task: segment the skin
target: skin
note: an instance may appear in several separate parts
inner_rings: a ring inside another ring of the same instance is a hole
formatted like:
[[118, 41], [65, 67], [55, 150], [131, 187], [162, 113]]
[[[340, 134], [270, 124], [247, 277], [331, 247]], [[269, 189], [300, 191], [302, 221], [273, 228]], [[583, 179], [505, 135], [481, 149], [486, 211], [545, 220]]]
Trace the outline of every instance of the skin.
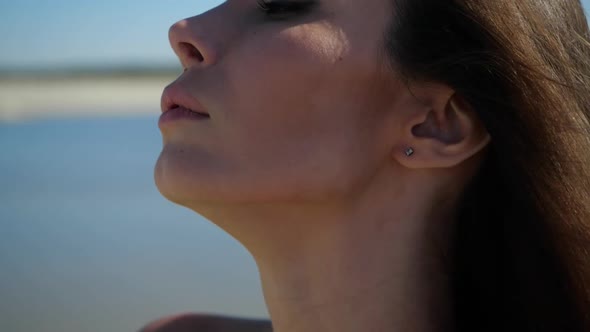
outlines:
[[211, 315], [199, 314], [186, 313], [175, 315], [156, 320], [142, 328], [140, 332], [156, 331], [161, 332], [229, 332], [233, 331], [248, 332], [272, 332], [272, 327], [270, 322], [266, 320], [237, 318], [233, 317]]
[[[253, 255], [260, 273], [265, 298], [275, 332], [340, 331], [441, 331], [451, 328], [447, 272], [451, 228], [459, 196], [478, 169], [490, 137], [467, 103], [450, 87], [443, 84], [418, 82], [403, 83], [382, 49], [382, 33], [393, 18], [390, 0], [323, 0], [309, 12], [290, 15], [278, 21], [257, 9], [256, 0], [231, 0], [203, 14], [177, 22], [170, 30], [170, 43], [186, 70], [173, 84], [197, 99], [212, 117], [203, 121], [178, 121], [161, 126], [163, 148], [155, 168], [155, 183], [163, 196], [206, 217], [238, 240]], [[145, 328], [143, 332], [186, 331], [173, 326], [179, 317], [171, 316]], [[213, 331], [251, 331], [251, 321], [233, 320], [231, 327], [216, 327]], [[183, 315], [184, 322], [198, 325], [211, 317]], [[405, 152], [408, 146], [416, 152], [409, 158]], [[254, 329], [269, 330], [268, 324]]]

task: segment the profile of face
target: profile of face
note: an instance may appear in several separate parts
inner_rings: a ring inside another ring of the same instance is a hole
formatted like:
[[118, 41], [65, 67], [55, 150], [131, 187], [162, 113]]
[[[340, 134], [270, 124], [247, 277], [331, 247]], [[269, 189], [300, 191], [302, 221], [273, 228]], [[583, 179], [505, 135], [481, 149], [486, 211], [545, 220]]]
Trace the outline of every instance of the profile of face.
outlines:
[[406, 129], [395, 119], [403, 113], [410, 93], [390, 66], [388, 56], [384, 50], [384, 32], [391, 21], [391, 0], [303, 0], [281, 1], [230, 0], [204, 13], [178, 22], [170, 28], [170, 42], [186, 71], [165, 89], [199, 104], [211, 117], [197, 121], [185, 119], [160, 124], [164, 147], [156, 164], [155, 177], [157, 187], [166, 198], [181, 205], [217, 203], [314, 202], [346, 197], [355, 193], [391, 157], [392, 149], [398, 142], [403, 152], [402, 132]]

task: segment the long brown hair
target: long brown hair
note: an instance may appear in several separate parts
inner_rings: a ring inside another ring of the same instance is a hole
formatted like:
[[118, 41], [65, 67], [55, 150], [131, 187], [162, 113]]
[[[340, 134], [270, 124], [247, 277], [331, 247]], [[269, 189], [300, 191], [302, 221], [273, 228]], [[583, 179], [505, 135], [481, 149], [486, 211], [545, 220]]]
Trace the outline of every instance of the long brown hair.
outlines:
[[586, 18], [579, 0], [395, 0], [392, 24], [385, 37], [393, 68], [409, 81], [433, 81], [450, 85], [472, 105], [490, 133], [492, 141], [481, 169], [464, 194], [454, 232], [452, 263], [450, 269], [455, 331], [587, 331], [590, 327], [590, 37]]

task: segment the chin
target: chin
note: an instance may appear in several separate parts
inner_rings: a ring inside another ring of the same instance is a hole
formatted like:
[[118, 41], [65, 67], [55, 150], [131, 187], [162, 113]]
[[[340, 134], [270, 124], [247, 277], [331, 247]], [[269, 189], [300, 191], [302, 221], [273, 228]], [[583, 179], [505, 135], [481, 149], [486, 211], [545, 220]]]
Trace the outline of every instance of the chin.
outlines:
[[307, 175], [303, 178], [295, 176], [293, 171], [274, 172], [258, 167], [254, 169], [228, 162], [224, 159], [205, 154], [201, 151], [184, 146], [182, 149], [175, 146], [165, 146], [158, 159], [154, 171], [154, 178], [156, 186], [162, 196], [174, 203], [193, 209], [198, 206], [216, 205], [253, 204], [286, 203], [319, 201], [332, 197], [330, 187], [326, 188], [319, 178], [313, 178]]
[[166, 165], [166, 161], [160, 156], [157, 161], [155, 166], [154, 173], [154, 178], [155, 184], [157, 188], [161, 195], [170, 201], [177, 204], [183, 205], [186, 201], [186, 196], [182, 192], [182, 187], [181, 183], [172, 176], [170, 171]]
[[214, 199], [219, 196], [210, 190], [212, 186], [211, 179], [198, 164], [194, 165], [181, 156], [164, 149], [157, 160], [154, 170], [154, 180], [157, 188], [161, 195], [170, 201], [179, 205], [188, 206], [190, 202], [197, 202]]
[[252, 200], [258, 194], [251, 189], [257, 188], [246, 181], [247, 177], [235, 172], [230, 171], [218, 164], [211, 163], [211, 159], [203, 158], [189, 158], [186, 153], [179, 154], [177, 150], [164, 148], [157, 161], [154, 170], [155, 185], [162, 196], [174, 203], [191, 208], [198, 206], [214, 205], [236, 203], [241, 203]]

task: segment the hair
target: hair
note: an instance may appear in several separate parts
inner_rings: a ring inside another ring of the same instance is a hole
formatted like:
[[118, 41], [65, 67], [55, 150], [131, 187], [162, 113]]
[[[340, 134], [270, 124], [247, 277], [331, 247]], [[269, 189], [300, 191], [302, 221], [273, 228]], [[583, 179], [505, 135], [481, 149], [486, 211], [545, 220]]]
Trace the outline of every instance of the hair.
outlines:
[[408, 81], [445, 83], [468, 101], [484, 124], [492, 139], [481, 167], [463, 194], [454, 226], [450, 272], [454, 331], [561, 331], [590, 331], [590, 35], [586, 18], [579, 0], [395, 0], [392, 23], [385, 35], [386, 48], [393, 68]]

